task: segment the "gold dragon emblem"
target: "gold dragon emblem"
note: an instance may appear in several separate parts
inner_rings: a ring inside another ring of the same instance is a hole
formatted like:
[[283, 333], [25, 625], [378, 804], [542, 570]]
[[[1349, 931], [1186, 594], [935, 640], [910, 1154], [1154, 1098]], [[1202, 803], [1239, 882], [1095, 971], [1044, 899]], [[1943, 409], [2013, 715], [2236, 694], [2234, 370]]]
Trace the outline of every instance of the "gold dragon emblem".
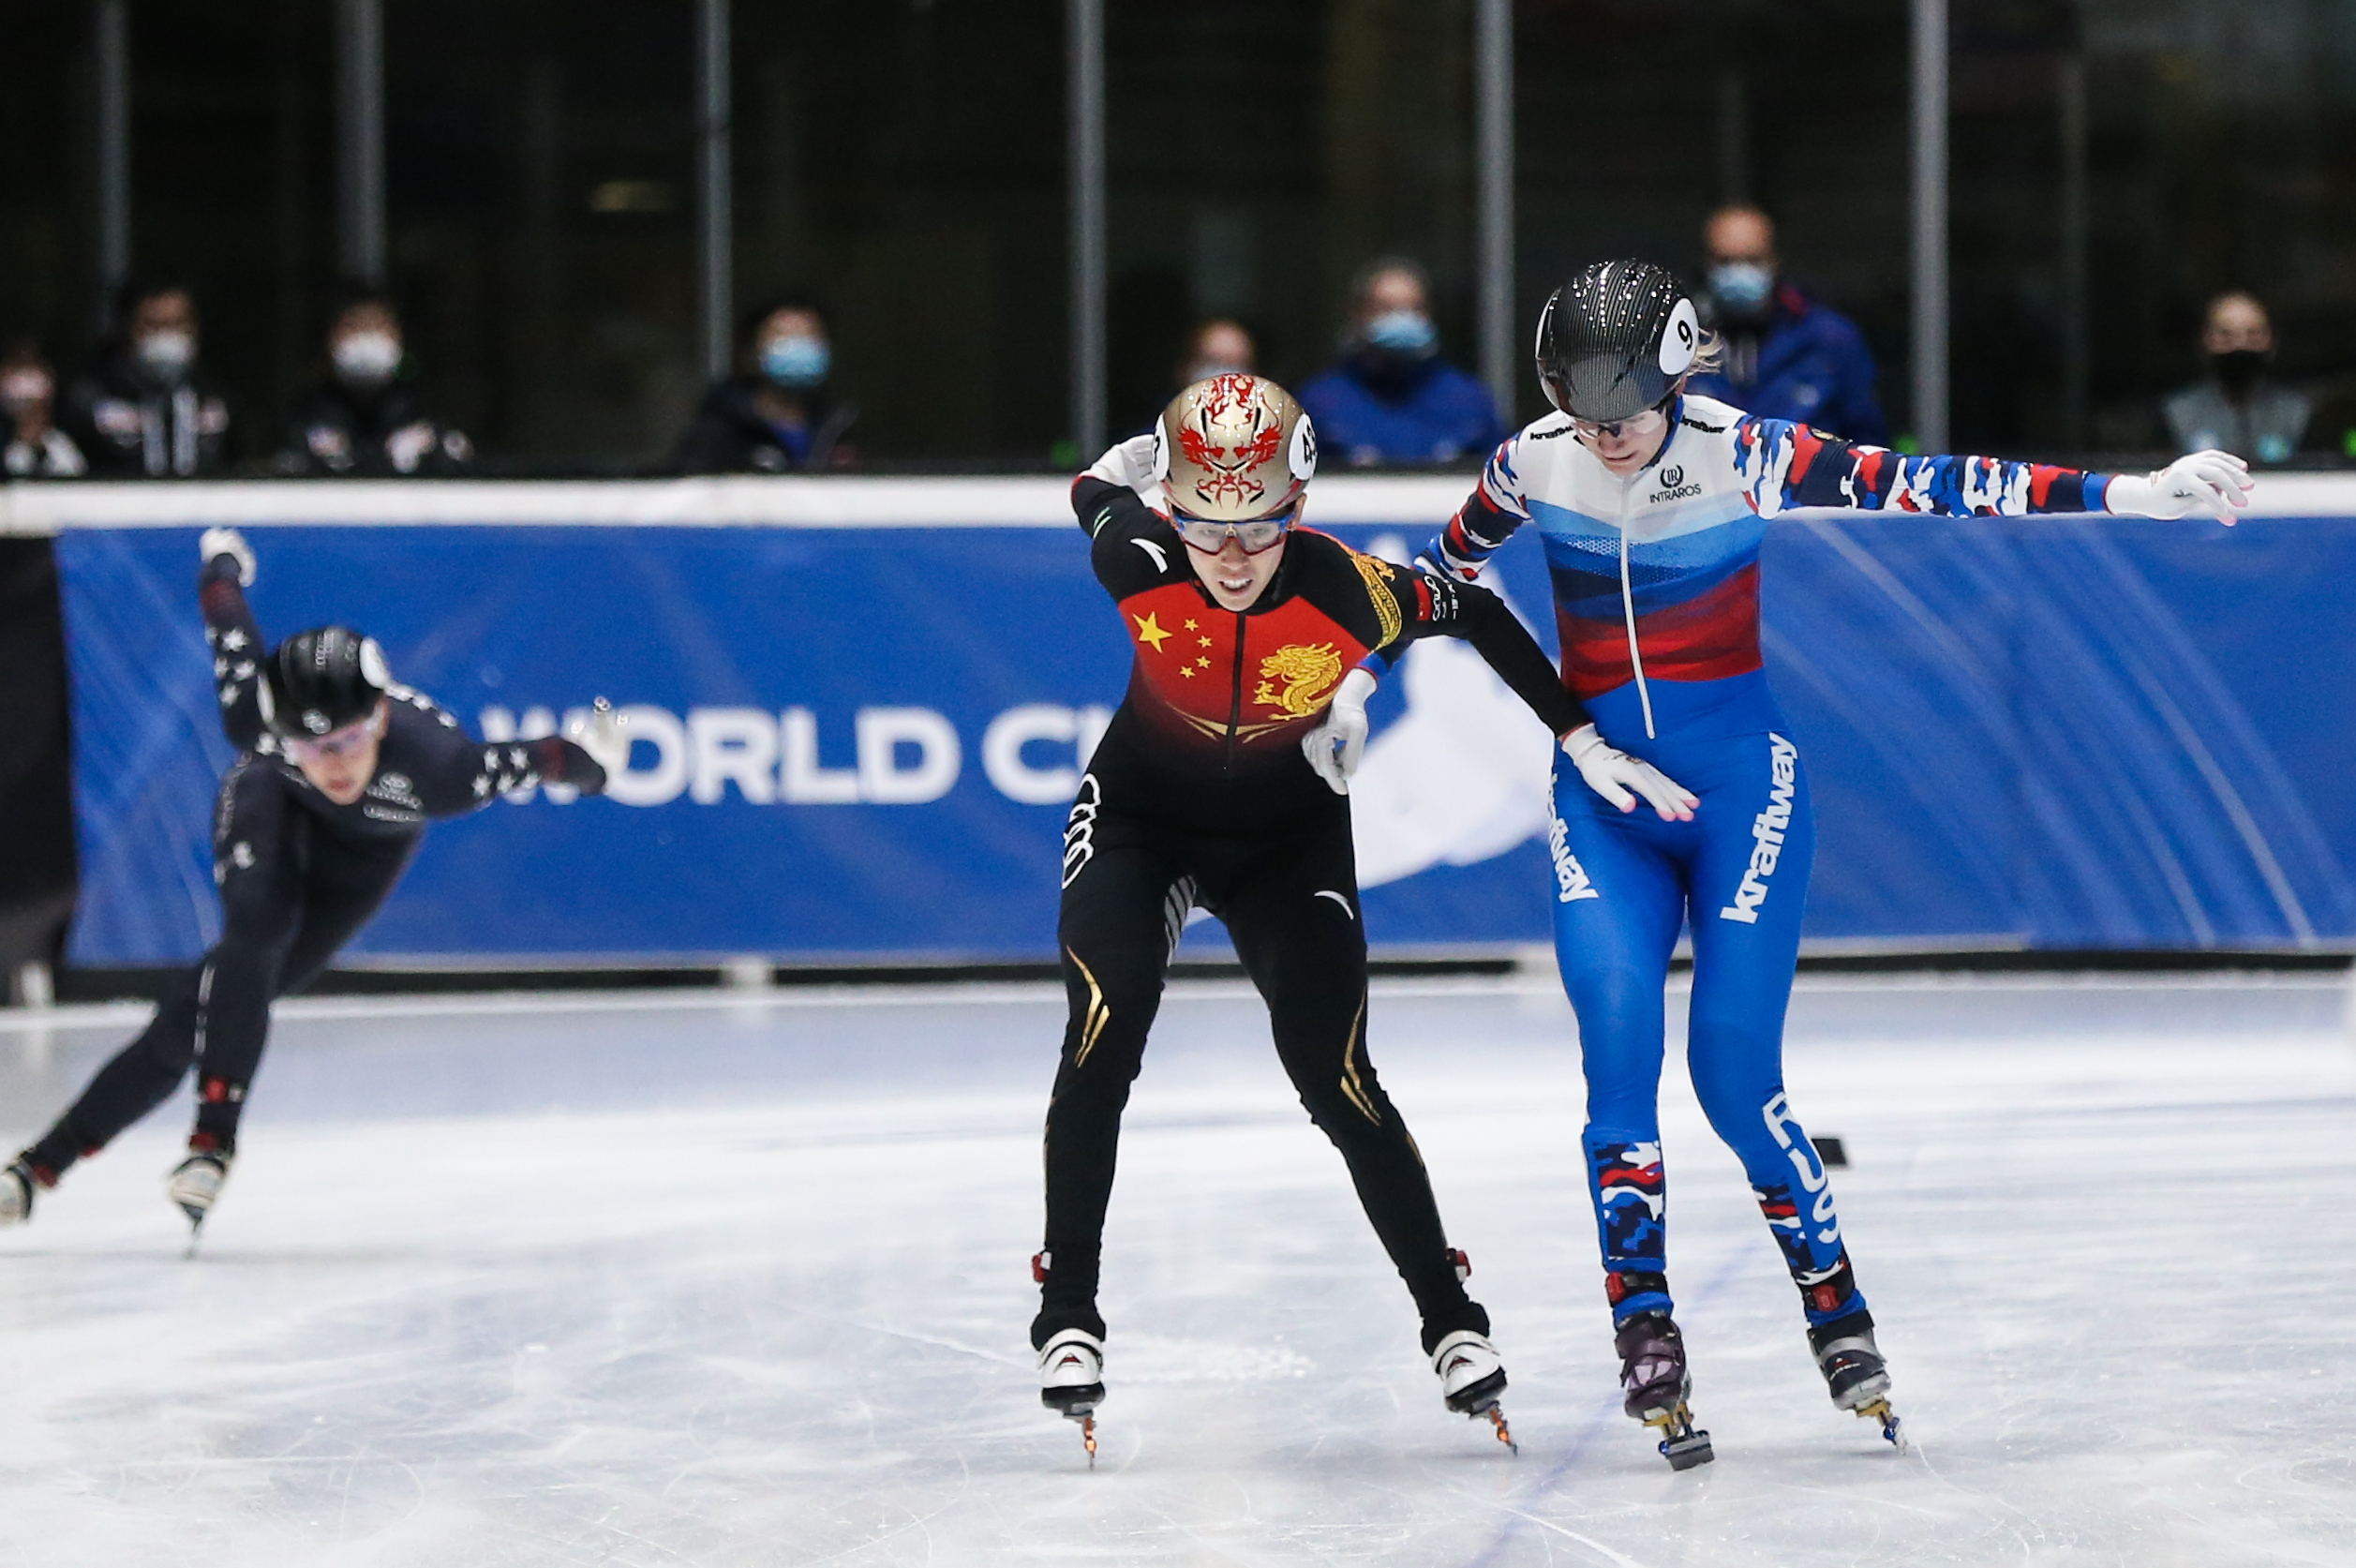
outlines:
[[[1319, 645], [1291, 644], [1283, 647], [1260, 661], [1260, 679], [1253, 697], [1254, 704], [1280, 708], [1292, 716], [1306, 717], [1316, 712], [1321, 699], [1343, 676], [1343, 665], [1335, 646], [1330, 643]], [[1282, 690], [1275, 689], [1275, 681], [1283, 681]]]

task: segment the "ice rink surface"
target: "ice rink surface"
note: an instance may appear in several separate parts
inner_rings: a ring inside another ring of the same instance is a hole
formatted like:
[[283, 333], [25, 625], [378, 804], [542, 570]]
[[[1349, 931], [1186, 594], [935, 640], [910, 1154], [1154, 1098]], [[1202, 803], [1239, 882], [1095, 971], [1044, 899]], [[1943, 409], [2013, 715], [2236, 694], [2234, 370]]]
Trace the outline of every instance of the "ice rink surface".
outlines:
[[[1901, 1456], [1827, 1401], [1805, 1349], [1797, 1300], [1734, 1161], [1705, 1127], [1674, 1054], [1664, 1101], [1673, 1274], [1716, 1464], [1677, 1475], [1621, 1414], [1577, 1148], [1581, 1087], [1570, 1012], [1549, 985], [1379, 986], [1371, 1053], [1417, 1135], [1509, 1366], [1518, 1459], [1440, 1405], [1406, 1296], [1274, 1063], [1258, 1004], [1237, 986], [1174, 988], [1131, 1108], [1107, 1246], [1108, 1385], [1099, 1469], [1086, 1470], [1076, 1429], [1038, 1409], [1025, 1337], [1039, 1215], [1037, 1135], [1061, 1015], [1050, 990], [290, 1005], [259, 1080], [238, 1166], [196, 1260], [160, 1190], [186, 1115], [171, 1105], [44, 1197], [31, 1227], [0, 1234], [0, 1563], [37, 1565], [946, 1564], [2030, 1565], [2199, 1568], [2356, 1562], [2356, 1068], [2338, 980], [1804, 981], [1791, 1022], [1791, 1098], [1812, 1132], [1843, 1136], [1853, 1162], [1835, 1186], [1915, 1450]], [[14, 1148], [137, 1023], [120, 1008], [66, 1025], [0, 1027], [0, 1134]]]

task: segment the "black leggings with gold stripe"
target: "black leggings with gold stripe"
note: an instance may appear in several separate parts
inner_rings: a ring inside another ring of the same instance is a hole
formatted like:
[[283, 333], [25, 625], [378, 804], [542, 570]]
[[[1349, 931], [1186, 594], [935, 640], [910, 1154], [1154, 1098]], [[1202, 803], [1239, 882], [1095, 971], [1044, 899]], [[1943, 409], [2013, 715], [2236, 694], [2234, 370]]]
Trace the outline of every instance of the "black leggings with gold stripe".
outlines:
[[1245, 968], [1268, 1006], [1275, 1049], [1312, 1120], [1341, 1151], [1366, 1215], [1423, 1314], [1425, 1350], [1457, 1328], [1487, 1332], [1487, 1318], [1459, 1284], [1421, 1155], [1366, 1057], [1366, 967], [1347, 802], [1340, 796], [1308, 820], [1290, 820], [1270, 839], [1188, 835], [1118, 809], [1093, 774], [1083, 780], [1067, 832], [1059, 933], [1070, 1013], [1045, 1127], [1046, 1221], [1041, 1311], [1032, 1329], [1035, 1347], [1066, 1327], [1105, 1332], [1096, 1306], [1102, 1232], [1114, 1173], [1119, 1126], [1159, 1002], [1167, 962], [1190, 905], [1200, 904], [1224, 921]]

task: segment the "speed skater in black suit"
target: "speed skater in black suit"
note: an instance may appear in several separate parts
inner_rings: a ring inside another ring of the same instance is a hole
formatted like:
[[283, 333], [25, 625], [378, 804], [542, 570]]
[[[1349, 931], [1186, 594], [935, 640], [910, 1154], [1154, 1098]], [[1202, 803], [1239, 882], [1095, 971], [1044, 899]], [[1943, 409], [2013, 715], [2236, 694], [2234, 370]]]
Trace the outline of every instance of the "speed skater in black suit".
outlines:
[[546, 783], [601, 794], [609, 771], [625, 766], [629, 746], [608, 705], [574, 717], [564, 736], [485, 746], [424, 694], [394, 682], [377, 642], [340, 625], [301, 632], [267, 652], [241, 590], [254, 580], [255, 556], [236, 530], [213, 528], [201, 536], [199, 590], [224, 729], [240, 754], [220, 786], [212, 842], [224, 925], [218, 942], [165, 993], [147, 1029], [104, 1066], [60, 1120], [0, 1173], [0, 1225], [29, 1219], [36, 1195], [161, 1103], [194, 1068], [198, 1087], [194, 1131], [166, 1193], [199, 1228], [218, 1196], [236, 1153], [238, 1123], [263, 1051], [272, 1001], [308, 983], [381, 904], [411, 858], [428, 819], [470, 813], [509, 790]]
[[1366, 963], [1346, 784], [1366, 737], [1367, 655], [1429, 635], [1465, 637], [1558, 739], [1592, 741], [1586, 713], [1513, 613], [1493, 594], [1359, 554], [1332, 537], [1295, 527], [1315, 463], [1315, 432], [1290, 394], [1265, 379], [1230, 374], [1192, 384], [1169, 405], [1152, 432], [1112, 448], [1072, 488], [1097, 579], [1116, 602], [1135, 656], [1129, 690], [1086, 768], [1066, 829], [1059, 942], [1070, 1011], [1046, 1125], [1046, 1244], [1033, 1262], [1042, 1304], [1032, 1329], [1046, 1405], [1080, 1422], [1094, 1455], [1093, 1413], [1104, 1396], [1105, 1323], [1096, 1307], [1101, 1243], [1121, 1118], [1158, 1004], [1167, 963], [1192, 906], [1218, 916], [1269, 1010], [1275, 1049], [1313, 1122], [1340, 1149], [1368, 1218], [1413, 1298], [1447, 1406], [1506, 1429], [1497, 1403], [1507, 1383], [1484, 1309], [1465, 1293], [1466, 1258], [1448, 1244], [1421, 1155], [1366, 1056]]

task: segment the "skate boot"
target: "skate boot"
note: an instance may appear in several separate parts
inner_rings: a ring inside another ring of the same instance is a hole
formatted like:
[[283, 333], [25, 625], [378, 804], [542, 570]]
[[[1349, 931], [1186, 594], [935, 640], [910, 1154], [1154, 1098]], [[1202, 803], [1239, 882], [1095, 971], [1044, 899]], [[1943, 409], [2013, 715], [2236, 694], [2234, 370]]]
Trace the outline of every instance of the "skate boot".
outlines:
[[233, 1156], [212, 1150], [194, 1150], [171, 1172], [166, 1188], [168, 1198], [182, 1210], [191, 1223], [191, 1246], [226, 1180]]
[[1884, 1358], [1877, 1350], [1871, 1315], [1861, 1312], [1810, 1330], [1811, 1345], [1835, 1407], [1879, 1423], [1883, 1437], [1902, 1453], [1906, 1446], [1901, 1422], [1889, 1404], [1890, 1380]]
[[[1446, 1408], [1475, 1420], [1484, 1416], [1491, 1422], [1499, 1441], [1517, 1455], [1519, 1451], [1499, 1401], [1508, 1383], [1499, 1352], [1484, 1332], [1457, 1328], [1444, 1334], [1431, 1349], [1432, 1365], [1441, 1382]], [[1460, 1285], [1471, 1273], [1468, 1255], [1453, 1248], [1447, 1256]], [[1485, 1312], [1473, 1307], [1484, 1331], [1487, 1326]]]
[[1714, 1457], [1708, 1432], [1694, 1427], [1690, 1408], [1691, 1382], [1681, 1335], [1668, 1313], [1655, 1310], [1636, 1314], [1618, 1326], [1615, 1344], [1622, 1362], [1621, 1382], [1625, 1391], [1624, 1409], [1628, 1415], [1662, 1431], [1659, 1451], [1675, 1471], [1684, 1471], [1711, 1461]]
[[32, 1212], [35, 1193], [41, 1184], [29, 1161], [21, 1157], [4, 1170], [0, 1170], [0, 1226], [28, 1222]]
[[1080, 1425], [1092, 1470], [1096, 1449], [1093, 1411], [1107, 1395], [1102, 1379], [1103, 1343], [1099, 1337], [1074, 1327], [1055, 1333], [1038, 1351], [1042, 1404]]
[[1518, 1449], [1499, 1401], [1508, 1383], [1499, 1352], [1487, 1337], [1469, 1331], [1456, 1331], [1443, 1337], [1432, 1352], [1433, 1368], [1441, 1380], [1444, 1401], [1448, 1408], [1471, 1419], [1485, 1417], [1493, 1424], [1498, 1440], [1517, 1455]]

